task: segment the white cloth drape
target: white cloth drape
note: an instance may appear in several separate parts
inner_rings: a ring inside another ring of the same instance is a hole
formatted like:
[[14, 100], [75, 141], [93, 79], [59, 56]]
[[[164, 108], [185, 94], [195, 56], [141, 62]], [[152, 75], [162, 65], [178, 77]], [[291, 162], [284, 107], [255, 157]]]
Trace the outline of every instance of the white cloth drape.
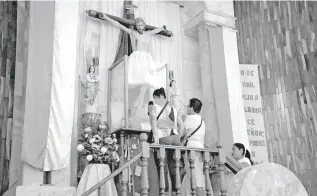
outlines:
[[[29, 39], [27, 81], [26, 92], [23, 141], [22, 152], [22, 160], [34, 167], [48, 171], [61, 169], [69, 165], [70, 159], [71, 139], [73, 127], [76, 71], [76, 52], [77, 32], [78, 10], [77, 3], [62, 1], [56, 2], [31, 2], [30, 15], [30, 34]], [[67, 20], [64, 19], [67, 15]]]

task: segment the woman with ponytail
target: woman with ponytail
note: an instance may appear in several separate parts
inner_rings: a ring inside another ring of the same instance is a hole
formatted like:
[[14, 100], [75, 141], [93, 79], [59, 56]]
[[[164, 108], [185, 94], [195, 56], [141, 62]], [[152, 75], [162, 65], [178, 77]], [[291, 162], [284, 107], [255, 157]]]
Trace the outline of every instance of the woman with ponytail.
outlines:
[[253, 165], [254, 164], [251, 158], [250, 152], [246, 149], [244, 145], [240, 143], [235, 143], [232, 148], [232, 151], [231, 156], [227, 156], [227, 160], [228, 158], [230, 162], [234, 163], [235, 166], [240, 170], [244, 169], [245, 168]]

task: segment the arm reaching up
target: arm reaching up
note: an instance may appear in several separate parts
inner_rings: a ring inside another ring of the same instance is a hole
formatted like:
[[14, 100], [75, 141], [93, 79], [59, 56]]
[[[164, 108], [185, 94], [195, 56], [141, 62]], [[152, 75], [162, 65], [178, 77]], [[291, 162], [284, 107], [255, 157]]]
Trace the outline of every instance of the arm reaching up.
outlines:
[[121, 29], [131, 35], [133, 35], [133, 31], [131, 29], [127, 28], [119, 23], [119, 22], [116, 21], [107, 16], [105, 15], [107, 14], [100, 14], [100, 18], [101, 18], [107, 21], [113, 25]]
[[167, 64], [166, 64], [162, 66], [155, 71], [159, 72], [161, 71], [164, 70], [165, 67], [167, 67]]

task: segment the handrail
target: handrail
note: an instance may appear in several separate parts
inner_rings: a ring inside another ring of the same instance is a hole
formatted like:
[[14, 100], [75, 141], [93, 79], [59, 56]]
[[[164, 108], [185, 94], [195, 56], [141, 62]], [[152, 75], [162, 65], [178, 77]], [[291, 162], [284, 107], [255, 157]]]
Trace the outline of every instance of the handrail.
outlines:
[[240, 170], [233, 164], [235, 163], [232, 163], [227, 157], [226, 159], [225, 166], [232, 172], [235, 174], [237, 174]]
[[200, 151], [204, 152], [219, 153], [219, 150], [217, 149], [201, 148], [190, 148], [182, 146], [166, 145], [154, 144], [150, 144], [150, 148], [161, 148], [172, 149], [183, 150], [187, 150]]
[[139, 153], [139, 154], [129, 161], [123, 165], [123, 166], [116, 170], [108, 176], [91, 188], [82, 194], [81, 196], [88, 196], [102, 186], [108, 181], [114, 177], [125, 169], [130, 166], [140, 158], [141, 158], [142, 154], [143, 153]]
[[[187, 150], [191, 150], [204, 152], [219, 153], [219, 150], [217, 149], [199, 148], [189, 148], [182, 146], [166, 145], [154, 144], [150, 144], [150, 148], [163, 148], [168, 149]], [[240, 171], [230, 160], [226, 158], [225, 166], [231, 171], [235, 174], [239, 172]]]

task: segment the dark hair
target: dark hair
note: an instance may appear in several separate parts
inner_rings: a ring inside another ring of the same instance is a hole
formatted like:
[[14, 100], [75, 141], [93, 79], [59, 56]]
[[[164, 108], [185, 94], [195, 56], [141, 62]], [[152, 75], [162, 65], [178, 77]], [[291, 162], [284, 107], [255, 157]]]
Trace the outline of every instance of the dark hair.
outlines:
[[251, 165], [254, 165], [254, 163], [251, 159], [251, 155], [249, 151], [250, 150], [245, 149], [245, 146], [241, 143], [235, 143], [234, 146], [236, 146], [239, 150], [242, 149], [243, 151], [243, 155], [250, 160]]
[[90, 73], [90, 69], [93, 68], [94, 68], [93, 74], [94, 72], [95, 74], [95, 67], [96, 66], [92, 65], [88, 67], [88, 73]]
[[165, 90], [163, 87], [159, 89], [156, 89], [153, 93], [153, 97], [156, 96], [158, 97], [163, 96], [166, 100], [166, 95]]
[[175, 80], [171, 80], [169, 86], [170, 87], [172, 87], [172, 83], [176, 81]]
[[195, 98], [191, 98], [193, 99], [190, 99], [189, 103], [189, 107], [192, 107], [195, 113], [200, 113], [202, 107], [202, 103], [199, 99]]

